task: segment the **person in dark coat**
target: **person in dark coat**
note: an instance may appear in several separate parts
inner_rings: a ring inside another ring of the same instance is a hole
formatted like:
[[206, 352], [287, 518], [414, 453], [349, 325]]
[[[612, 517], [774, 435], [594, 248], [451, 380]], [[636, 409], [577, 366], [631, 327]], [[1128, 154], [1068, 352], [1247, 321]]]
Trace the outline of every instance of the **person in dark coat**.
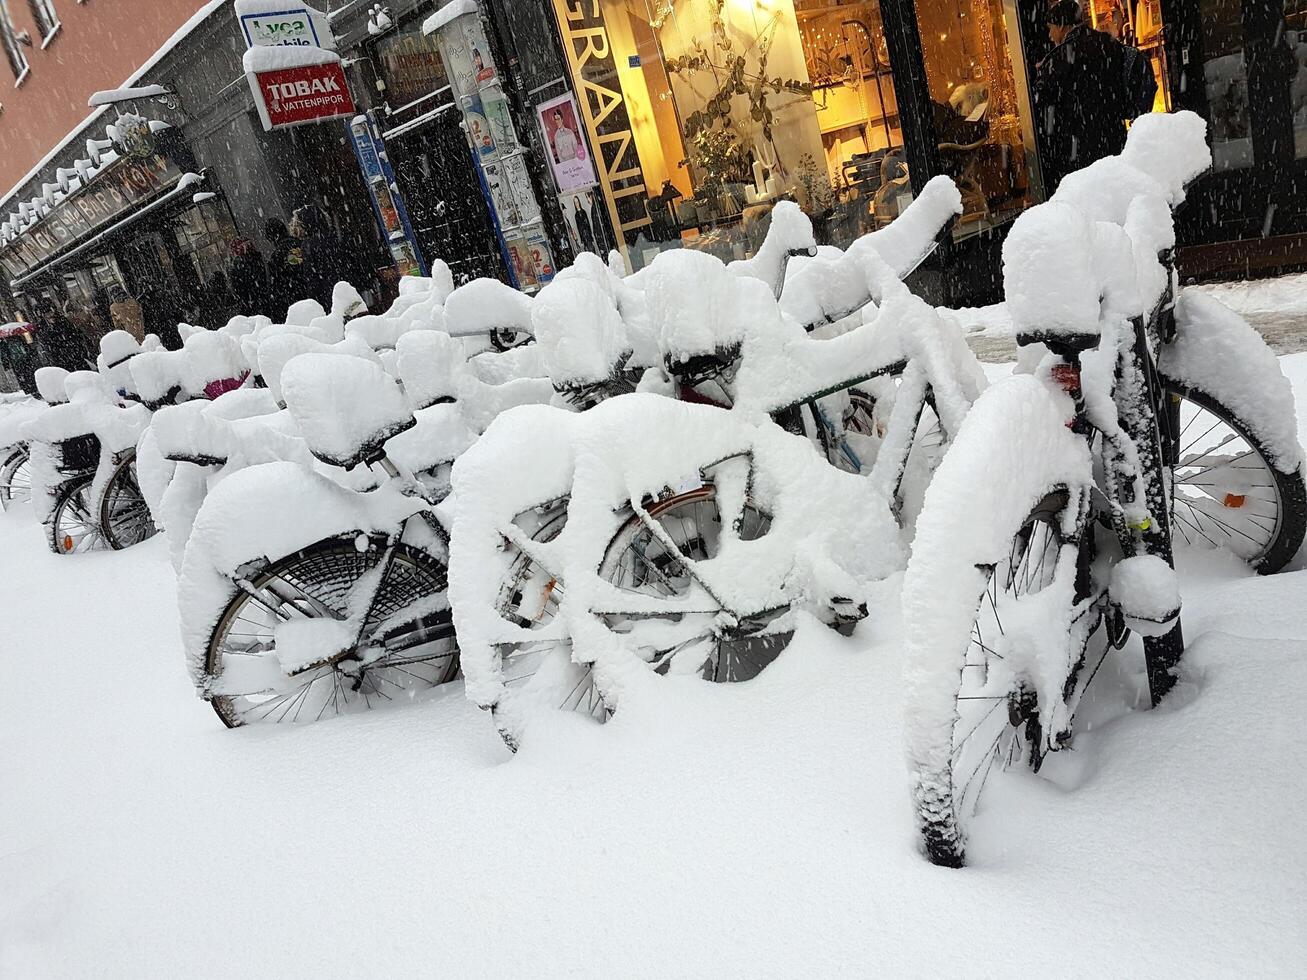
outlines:
[[343, 247], [323, 213], [317, 206], [310, 204], [297, 209], [293, 214], [290, 231], [293, 236], [300, 241], [304, 258], [304, 270], [306, 291], [303, 298], [314, 298], [326, 309], [330, 309], [332, 292], [336, 283], [345, 273], [345, 265]]
[[34, 337], [35, 330], [29, 326], [27, 328], [14, 330], [9, 336], [0, 336], [0, 364], [11, 373], [22, 391], [33, 397], [40, 397], [35, 382], [35, 371], [42, 366], [38, 347]]
[[143, 318], [144, 333], [156, 335], [167, 350], [176, 350], [182, 348], [182, 341], [178, 327], [182, 314], [181, 308], [170, 293], [153, 282], [148, 281], [142, 284], [139, 297]]
[[1041, 158], [1047, 194], [1051, 194], [1066, 175], [1104, 157], [1120, 153], [1126, 141], [1125, 119], [1133, 117], [1132, 99], [1126, 89], [1126, 46], [1089, 25], [1078, 0], [1056, 0], [1048, 10], [1049, 33], [1055, 48], [1035, 67], [1035, 105], [1038, 124], [1045, 137], [1045, 148]]
[[38, 314], [36, 338], [43, 366], [59, 367], [69, 371], [93, 369], [95, 361], [85, 333], [73, 324], [67, 315], [55, 305], [49, 305]]
[[272, 246], [267, 265], [269, 301], [266, 309], [259, 311], [277, 322], [284, 320], [286, 310], [291, 304], [307, 297], [305, 261], [305, 252], [303, 243], [291, 235], [285, 222], [274, 217], [265, 223], [265, 234]]
[[232, 260], [229, 278], [231, 289], [234, 295], [238, 312], [243, 315], [250, 316], [262, 313], [268, 299], [268, 280], [267, 271], [262, 255], [253, 241], [245, 237], [239, 237], [230, 244]]

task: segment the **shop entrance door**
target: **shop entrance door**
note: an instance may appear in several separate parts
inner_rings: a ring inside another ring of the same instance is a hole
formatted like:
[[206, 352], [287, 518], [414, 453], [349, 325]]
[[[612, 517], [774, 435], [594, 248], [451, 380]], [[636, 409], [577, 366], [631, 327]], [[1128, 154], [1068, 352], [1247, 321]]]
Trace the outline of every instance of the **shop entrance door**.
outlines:
[[459, 125], [459, 113], [452, 108], [421, 128], [385, 141], [387, 153], [394, 168], [418, 242], [428, 262], [441, 258], [450, 266], [456, 284], [478, 277], [506, 279], [506, 272], [492, 222], [473, 163], [467, 141]]

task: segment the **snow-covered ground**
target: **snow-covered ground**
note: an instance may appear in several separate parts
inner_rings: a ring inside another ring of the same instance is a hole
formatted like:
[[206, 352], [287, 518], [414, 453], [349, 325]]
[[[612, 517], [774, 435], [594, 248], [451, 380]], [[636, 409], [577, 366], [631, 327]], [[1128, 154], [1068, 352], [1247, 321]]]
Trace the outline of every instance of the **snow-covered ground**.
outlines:
[[[1300, 976], [1307, 943], [1307, 873], [1302, 705], [1307, 696], [1307, 570], [1258, 579], [1221, 554], [1184, 554], [1188, 681], [1163, 710], [1132, 712], [1081, 737], [1052, 780], [1014, 772], [994, 781], [974, 828], [967, 871], [938, 870], [917, 855], [901, 745], [899, 578], [885, 582], [872, 616], [850, 640], [827, 634], [796, 643], [755, 683], [716, 687], [691, 680], [652, 678], [604, 729], [562, 716], [514, 758], [456, 683], [413, 705], [306, 726], [226, 730], [191, 691], [178, 641], [173, 574], [161, 539], [125, 552], [59, 558], [47, 553], [28, 507], [0, 519], [0, 977], [691, 976]], [[1307, 353], [1282, 359], [1299, 390], [1300, 426], [1307, 425]]]
[[[1290, 354], [1307, 351], [1307, 272], [1261, 280], [1215, 283], [1193, 287], [1214, 297], [1240, 314], [1260, 333], [1278, 354]], [[1015, 356], [1013, 328], [1004, 303], [991, 306], [958, 310], [948, 314], [961, 325], [978, 357], [987, 362], [1007, 362]]]

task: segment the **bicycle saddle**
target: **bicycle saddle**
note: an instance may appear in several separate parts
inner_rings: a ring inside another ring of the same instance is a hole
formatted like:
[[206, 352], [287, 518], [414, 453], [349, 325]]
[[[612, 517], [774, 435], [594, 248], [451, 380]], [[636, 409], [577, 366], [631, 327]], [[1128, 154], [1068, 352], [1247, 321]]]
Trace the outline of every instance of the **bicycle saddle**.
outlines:
[[377, 364], [359, 357], [311, 352], [293, 358], [282, 368], [281, 379], [283, 397], [313, 455], [324, 463], [350, 470], [359, 465], [374, 462], [384, 456], [384, 445], [390, 438], [417, 425], [413, 413], [397, 382]]

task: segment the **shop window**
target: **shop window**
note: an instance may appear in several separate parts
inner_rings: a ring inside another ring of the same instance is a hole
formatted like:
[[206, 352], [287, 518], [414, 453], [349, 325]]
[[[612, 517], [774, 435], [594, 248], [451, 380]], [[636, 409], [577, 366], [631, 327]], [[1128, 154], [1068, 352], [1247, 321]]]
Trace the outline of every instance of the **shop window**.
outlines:
[[374, 61], [385, 85], [385, 98], [389, 116], [394, 116], [411, 109], [417, 115], [435, 107], [434, 96], [444, 94], [439, 102], [451, 102], [450, 85], [434, 36], [429, 37], [421, 33], [415, 23], [411, 29], [405, 29], [377, 40], [372, 47]]
[[1252, 128], [1249, 110], [1248, 72], [1240, 0], [1200, 0], [1200, 33], [1204, 61], [1202, 66], [1206, 100], [1209, 108], [1209, 137], [1212, 148], [1214, 170], [1218, 171], [1251, 167], [1254, 160]]
[[1289, 63], [1289, 95], [1294, 137], [1295, 157], [1301, 159], [1307, 156], [1307, 0], [1286, 0], [1284, 5], [1285, 17], [1284, 39], [1291, 56]]
[[0, 42], [3, 46], [9, 66], [15, 78], [16, 87], [24, 81], [30, 70], [23, 46], [25, 42], [30, 44], [30, 39], [25, 32], [21, 35], [16, 31], [6, 0], [0, 0]]
[[43, 48], [51, 41], [61, 25], [53, 6], [52, 0], [28, 0], [28, 6], [34, 22], [42, 39]]
[[[878, 0], [557, 0], [555, 10], [599, 173], [598, 206], [605, 207], [634, 268], [643, 266], [662, 249], [685, 246], [708, 251], [726, 260], [752, 255], [764, 238], [773, 206], [782, 199], [796, 200], [813, 219], [819, 238], [841, 245], [892, 220], [911, 197]], [[581, 248], [597, 235], [585, 188], [568, 188], [569, 224], [575, 223]]]
[[[1031, 171], [1033, 132], [1022, 58], [1011, 42], [1001, 0], [934, 0], [915, 4], [939, 158], [943, 170], [955, 179], [962, 193], [964, 212], [954, 231], [961, 237], [1004, 221], [1034, 202], [1037, 196]], [[1015, 68], [1023, 70], [1019, 84]]]

